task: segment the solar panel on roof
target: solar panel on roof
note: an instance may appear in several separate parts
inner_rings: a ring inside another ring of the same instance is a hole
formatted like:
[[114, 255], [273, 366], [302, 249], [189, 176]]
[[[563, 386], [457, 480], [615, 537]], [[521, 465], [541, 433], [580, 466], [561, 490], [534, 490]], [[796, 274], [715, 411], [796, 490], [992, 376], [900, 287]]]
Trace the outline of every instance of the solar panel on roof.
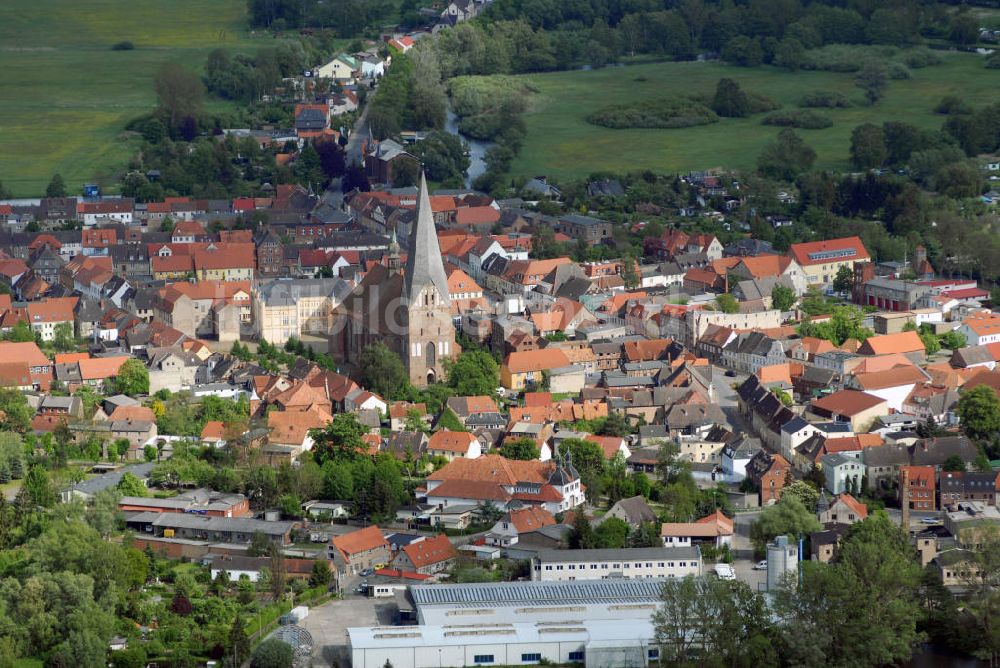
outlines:
[[528, 602], [536, 605], [554, 601], [562, 605], [577, 600], [592, 602], [598, 600], [616, 600], [627, 602], [638, 600], [659, 600], [663, 579], [608, 581], [601, 580], [562, 582], [485, 583], [470, 585], [418, 585], [411, 588], [414, 601], [417, 605], [519, 603]]

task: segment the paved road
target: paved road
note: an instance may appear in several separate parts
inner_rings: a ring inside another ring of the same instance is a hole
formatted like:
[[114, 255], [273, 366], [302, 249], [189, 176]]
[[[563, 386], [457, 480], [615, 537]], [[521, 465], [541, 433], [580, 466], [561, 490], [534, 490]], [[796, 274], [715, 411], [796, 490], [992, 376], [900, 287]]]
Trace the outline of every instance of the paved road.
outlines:
[[750, 433], [749, 427], [738, 409], [737, 402], [738, 397], [733, 385], [737, 385], [746, 379], [746, 375], [739, 375], [735, 377], [725, 376], [726, 369], [718, 366], [713, 366], [713, 375], [712, 386], [716, 402], [722, 409], [730, 425], [736, 433]]

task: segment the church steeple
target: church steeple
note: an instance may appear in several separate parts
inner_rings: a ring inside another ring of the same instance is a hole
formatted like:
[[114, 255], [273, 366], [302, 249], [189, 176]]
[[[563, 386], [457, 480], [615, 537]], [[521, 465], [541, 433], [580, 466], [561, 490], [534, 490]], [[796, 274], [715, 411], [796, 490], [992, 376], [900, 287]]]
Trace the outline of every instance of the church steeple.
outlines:
[[405, 271], [405, 285], [404, 292], [412, 307], [420, 305], [421, 294], [428, 285], [434, 285], [438, 294], [438, 298], [445, 306], [450, 303], [446, 276], [430, 203], [425, 175], [422, 172], [421, 177], [416, 221], [411, 235]]
[[388, 250], [388, 267], [391, 273], [398, 273], [401, 267], [400, 248], [398, 242], [395, 226], [392, 231], [392, 235]]

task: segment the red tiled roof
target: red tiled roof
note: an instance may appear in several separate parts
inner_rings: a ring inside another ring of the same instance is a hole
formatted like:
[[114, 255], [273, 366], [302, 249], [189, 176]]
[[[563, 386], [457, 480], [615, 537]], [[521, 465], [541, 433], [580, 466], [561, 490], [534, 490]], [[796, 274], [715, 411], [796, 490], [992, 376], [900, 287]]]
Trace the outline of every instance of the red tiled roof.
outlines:
[[372, 526], [354, 531], [331, 539], [331, 544], [347, 559], [354, 554], [383, 547], [388, 548], [388, 543], [377, 525]]
[[[803, 267], [849, 261], [855, 262], [869, 260], [870, 256], [859, 236], [848, 237], [821, 241], [792, 244], [789, 251], [798, 264]], [[848, 251], [853, 249], [854, 255], [835, 255], [839, 251]]]
[[35, 342], [0, 342], [0, 363], [26, 363], [32, 367], [51, 366], [52, 363], [39, 348]]
[[110, 378], [116, 376], [121, 365], [132, 357], [127, 356], [116, 356], [118, 357], [95, 358], [85, 359], [77, 362], [80, 372], [82, 380], [98, 380]]
[[854, 390], [842, 390], [817, 399], [812, 402], [812, 406], [831, 413], [851, 417], [884, 403], [885, 400], [865, 392]]
[[457, 225], [482, 225], [493, 224], [500, 220], [500, 212], [496, 209], [490, 206], [480, 206], [478, 207], [466, 207], [457, 209], [455, 216]]
[[842, 493], [835, 498], [831, 503], [831, 507], [838, 502], [842, 502], [855, 512], [855, 513], [860, 519], [864, 519], [867, 517], [868, 513], [867, 507], [852, 496], [846, 493]]
[[470, 446], [477, 441], [475, 436], [468, 432], [460, 432], [441, 430], [433, 434], [430, 439], [427, 446], [427, 450], [437, 450], [463, 454], [468, 453]]
[[597, 444], [603, 451], [605, 458], [609, 459], [613, 459], [620, 451], [623, 440], [621, 436], [607, 436], [587, 435], [584, 440]]
[[203, 440], [210, 440], [223, 439], [225, 430], [225, 424], [221, 421], [207, 421], [201, 432], [200, 437]]
[[7, 387], [25, 387], [33, 385], [29, 367], [25, 361], [0, 362], [0, 386]]
[[255, 245], [251, 243], [220, 243], [213, 249], [208, 248], [194, 252], [194, 264], [197, 270], [256, 268]]
[[558, 349], [541, 349], [528, 351], [513, 352], [508, 355], [504, 363], [510, 373], [523, 373], [531, 371], [539, 371], [567, 366], [570, 362], [564, 352]]
[[519, 534], [536, 530], [542, 527], [556, 524], [554, 516], [542, 507], [534, 506], [513, 510], [509, 512], [509, 521]]
[[917, 332], [913, 331], [906, 331], [897, 333], [870, 337], [859, 347], [859, 353], [863, 355], [881, 355], [897, 353], [925, 352], [925, 347]]
[[457, 552], [448, 537], [444, 533], [434, 537], [410, 543], [401, 549], [415, 568], [421, 568], [456, 558]]

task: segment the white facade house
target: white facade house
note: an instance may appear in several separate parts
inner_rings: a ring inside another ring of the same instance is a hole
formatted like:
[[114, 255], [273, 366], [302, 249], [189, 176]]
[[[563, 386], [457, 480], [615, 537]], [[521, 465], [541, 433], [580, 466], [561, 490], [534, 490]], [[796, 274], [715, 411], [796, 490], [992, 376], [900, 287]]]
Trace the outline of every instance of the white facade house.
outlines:
[[578, 579], [605, 579], [610, 577], [631, 579], [670, 578], [701, 575], [702, 569], [701, 551], [696, 545], [686, 547], [612, 549], [544, 550], [537, 553], [531, 564], [531, 576], [533, 581], [570, 581]]
[[761, 449], [760, 439], [744, 437], [725, 446], [720, 455], [720, 463], [725, 482], [740, 482], [746, 478], [746, 466], [757, 452]]
[[827, 491], [835, 495], [846, 492], [850, 493], [855, 490], [861, 490], [866, 471], [865, 465], [860, 458], [841, 454], [830, 454], [823, 457], [821, 461], [821, 467], [825, 475], [825, 484]]

